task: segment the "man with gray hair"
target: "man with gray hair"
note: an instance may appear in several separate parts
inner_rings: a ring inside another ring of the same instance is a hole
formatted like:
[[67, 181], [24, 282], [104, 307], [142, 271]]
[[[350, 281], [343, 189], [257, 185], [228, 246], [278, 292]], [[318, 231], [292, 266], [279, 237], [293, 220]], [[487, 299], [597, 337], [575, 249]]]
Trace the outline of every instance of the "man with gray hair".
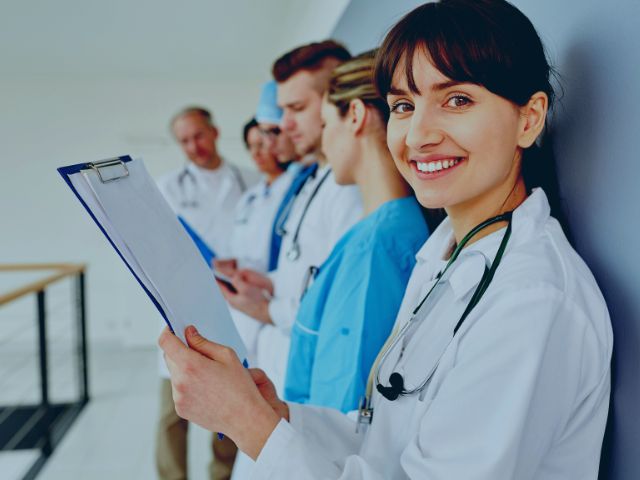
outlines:
[[[158, 180], [158, 186], [171, 207], [198, 234], [217, 256], [226, 257], [230, 251], [229, 239], [234, 223], [235, 208], [246, 187], [238, 168], [224, 161], [217, 148], [219, 133], [208, 110], [197, 105], [182, 110], [171, 119], [171, 131], [187, 158], [186, 164], [181, 168], [165, 175]], [[187, 442], [188, 422], [177, 415], [173, 401], [169, 376], [164, 360], [160, 358], [161, 390], [160, 413], [156, 442], [156, 462], [158, 477], [162, 480], [182, 480], [187, 478]], [[211, 480], [229, 479], [237, 449], [229, 438], [220, 439], [213, 436], [213, 459], [209, 468]]]

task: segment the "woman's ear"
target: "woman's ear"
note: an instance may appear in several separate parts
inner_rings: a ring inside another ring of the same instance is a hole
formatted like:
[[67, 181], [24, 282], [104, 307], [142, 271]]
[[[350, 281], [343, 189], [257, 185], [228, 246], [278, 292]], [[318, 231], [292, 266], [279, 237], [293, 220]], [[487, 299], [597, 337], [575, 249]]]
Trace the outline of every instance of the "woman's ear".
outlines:
[[348, 117], [348, 122], [350, 130], [356, 135], [361, 133], [364, 129], [366, 122], [368, 114], [367, 108], [362, 100], [359, 99], [355, 99], [350, 102], [349, 106]]
[[534, 94], [526, 105], [520, 108], [520, 120], [518, 144], [523, 149], [529, 148], [535, 141], [541, 133], [544, 128], [548, 109], [548, 97], [546, 93], [540, 91]]

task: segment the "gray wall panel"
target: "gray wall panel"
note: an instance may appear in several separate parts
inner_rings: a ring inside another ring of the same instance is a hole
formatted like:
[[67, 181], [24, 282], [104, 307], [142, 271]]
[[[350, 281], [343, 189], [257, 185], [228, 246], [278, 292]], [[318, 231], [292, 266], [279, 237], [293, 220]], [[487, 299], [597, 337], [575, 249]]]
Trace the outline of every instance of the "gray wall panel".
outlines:
[[[615, 338], [613, 399], [601, 473], [602, 479], [627, 480], [640, 478], [640, 416], [637, 411], [640, 405], [640, 254], [636, 248], [636, 239], [640, 238], [640, 196], [637, 185], [640, 181], [640, 163], [637, 144], [640, 134], [640, 0], [616, 0], [608, 2], [597, 0], [514, 0], [515, 4], [529, 16], [545, 41], [550, 57], [561, 75], [565, 93], [556, 110], [553, 124], [554, 148], [558, 163], [561, 191], [572, 235], [577, 249], [591, 267], [607, 299], [613, 322]], [[353, 0], [335, 28], [334, 36], [345, 43], [356, 53], [376, 46], [390, 26], [409, 10], [422, 2]]]

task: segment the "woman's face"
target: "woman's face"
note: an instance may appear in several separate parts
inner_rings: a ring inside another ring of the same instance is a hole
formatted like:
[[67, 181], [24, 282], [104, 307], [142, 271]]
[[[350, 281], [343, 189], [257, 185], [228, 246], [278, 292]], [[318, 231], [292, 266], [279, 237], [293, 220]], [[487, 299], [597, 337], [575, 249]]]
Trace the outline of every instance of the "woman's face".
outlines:
[[269, 149], [264, 144], [262, 136], [258, 127], [255, 127], [250, 129], [247, 135], [247, 142], [250, 154], [259, 171], [267, 175], [271, 175], [276, 174], [279, 170], [277, 159]]
[[354, 173], [358, 155], [357, 154], [355, 137], [348, 126], [347, 117], [342, 117], [336, 106], [330, 103], [325, 96], [323, 100], [321, 113], [323, 122], [322, 141], [322, 150], [333, 171], [336, 182], [341, 185], [355, 184], [355, 178]]
[[518, 146], [518, 132], [520, 117], [520, 107], [476, 84], [452, 82], [433, 66], [426, 55], [418, 50], [413, 60], [413, 70], [419, 94], [410, 91], [401, 61], [396, 69], [387, 99], [391, 111], [387, 134], [388, 145], [398, 169], [414, 190], [420, 203], [428, 208], [447, 208], [450, 214], [456, 208], [485, 206], [489, 213], [500, 206], [508, 196], [520, 175], [520, 150]]

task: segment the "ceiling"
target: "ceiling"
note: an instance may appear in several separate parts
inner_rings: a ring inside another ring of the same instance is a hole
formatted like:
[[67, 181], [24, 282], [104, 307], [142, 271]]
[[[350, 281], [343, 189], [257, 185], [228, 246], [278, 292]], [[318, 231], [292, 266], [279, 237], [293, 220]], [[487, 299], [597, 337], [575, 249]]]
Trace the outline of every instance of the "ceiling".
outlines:
[[112, 0], [99, 2], [94, 0], [1, 0], [0, 5], [0, 73], [3, 77], [100, 77], [105, 78], [149, 76], [170, 79], [214, 79], [218, 81], [232, 81], [244, 78], [263, 78], [268, 74], [271, 63], [279, 55], [295, 45], [327, 36], [348, 4], [348, 0], [327, 0], [320, 2], [309, 0], [185, 0], [179, 1], [157, 0]]

